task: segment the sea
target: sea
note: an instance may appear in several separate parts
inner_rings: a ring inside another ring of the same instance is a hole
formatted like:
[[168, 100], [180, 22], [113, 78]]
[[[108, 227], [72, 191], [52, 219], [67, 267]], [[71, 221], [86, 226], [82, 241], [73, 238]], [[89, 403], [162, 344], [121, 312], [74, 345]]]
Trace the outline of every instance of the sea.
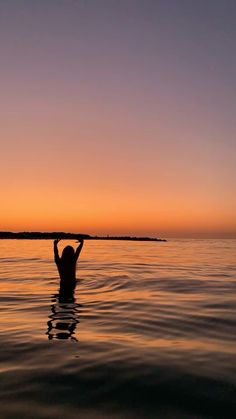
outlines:
[[[77, 284], [74, 294], [67, 295], [61, 292], [57, 271], [53, 258], [53, 242], [49, 240], [0, 240], [0, 418], [47, 419], [127, 419], [158, 418], [162, 419], [236, 418], [236, 240], [180, 239], [168, 239], [168, 242], [86, 241], [77, 265]], [[59, 251], [67, 244], [77, 245], [72, 241], [60, 241]]]

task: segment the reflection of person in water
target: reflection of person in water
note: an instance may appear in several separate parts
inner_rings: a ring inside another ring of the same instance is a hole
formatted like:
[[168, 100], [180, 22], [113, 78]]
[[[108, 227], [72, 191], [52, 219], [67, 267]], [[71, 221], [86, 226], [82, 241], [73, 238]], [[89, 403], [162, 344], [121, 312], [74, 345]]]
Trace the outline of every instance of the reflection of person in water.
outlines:
[[47, 334], [49, 340], [57, 339], [64, 340], [69, 339], [77, 342], [76, 333], [76, 328], [79, 321], [78, 316], [79, 318], [80, 309], [81, 305], [77, 303], [74, 297], [74, 292], [69, 293], [67, 289], [66, 295], [60, 288], [59, 292], [60, 293], [52, 296], [51, 312], [52, 312], [47, 323], [48, 327], [46, 334]]
[[83, 246], [83, 240], [81, 239], [78, 240], [80, 244], [74, 252], [73, 246], [66, 246], [63, 250], [61, 257], [59, 255], [57, 244], [61, 240], [57, 238], [54, 242], [54, 259], [58, 269], [59, 274], [61, 281], [61, 287], [75, 287], [76, 279], [76, 264], [81, 251]]

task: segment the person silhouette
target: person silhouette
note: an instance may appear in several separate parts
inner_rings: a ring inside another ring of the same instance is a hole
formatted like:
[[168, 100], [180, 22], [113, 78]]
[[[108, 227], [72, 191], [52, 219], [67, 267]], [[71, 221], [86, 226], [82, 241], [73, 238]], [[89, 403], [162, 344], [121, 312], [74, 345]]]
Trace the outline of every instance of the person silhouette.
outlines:
[[63, 249], [61, 257], [59, 255], [58, 248], [57, 246], [60, 239], [56, 239], [54, 242], [54, 259], [59, 273], [60, 279], [60, 288], [65, 290], [71, 288], [71, 292], [75, 287], [76, 283], [76, 264], [81, 251], [83, 246], [83, 239], [79, 239], [78, 242], [80, 243], [76, 250], [71, 246], [69, 245]]

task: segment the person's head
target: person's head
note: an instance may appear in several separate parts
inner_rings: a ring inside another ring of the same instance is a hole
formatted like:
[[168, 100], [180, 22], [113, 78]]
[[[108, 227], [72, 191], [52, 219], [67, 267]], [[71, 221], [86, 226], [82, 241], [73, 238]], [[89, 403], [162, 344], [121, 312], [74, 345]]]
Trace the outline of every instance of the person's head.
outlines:
[[63, 261], [68, 262], [68, 263], [73, 261], [74, 259], [75, 251], [74, 253], [74, 248], [72, 246], [68, 245], [69, 246], [66, 246], [63, 250], [61, 258]]

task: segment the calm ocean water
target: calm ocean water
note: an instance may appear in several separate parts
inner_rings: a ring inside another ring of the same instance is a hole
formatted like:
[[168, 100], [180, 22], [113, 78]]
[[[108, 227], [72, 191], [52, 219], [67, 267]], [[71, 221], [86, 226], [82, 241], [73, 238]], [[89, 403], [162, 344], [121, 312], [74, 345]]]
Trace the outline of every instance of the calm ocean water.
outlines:
[[[166, 243], [86, 241], [77, 268], [78, 281], [74, 300], [59, 295], [59, 280], [53, 260], [52, 241], [0, 240], [0, 306], [1, 320], [0, 371], [1, 377], [0, 384], [1, 418], [86, 418], [170, 418], [236, 418], [236, 240], [172, 240]], [[61, 242], [59, 248], [69, 243]]]

